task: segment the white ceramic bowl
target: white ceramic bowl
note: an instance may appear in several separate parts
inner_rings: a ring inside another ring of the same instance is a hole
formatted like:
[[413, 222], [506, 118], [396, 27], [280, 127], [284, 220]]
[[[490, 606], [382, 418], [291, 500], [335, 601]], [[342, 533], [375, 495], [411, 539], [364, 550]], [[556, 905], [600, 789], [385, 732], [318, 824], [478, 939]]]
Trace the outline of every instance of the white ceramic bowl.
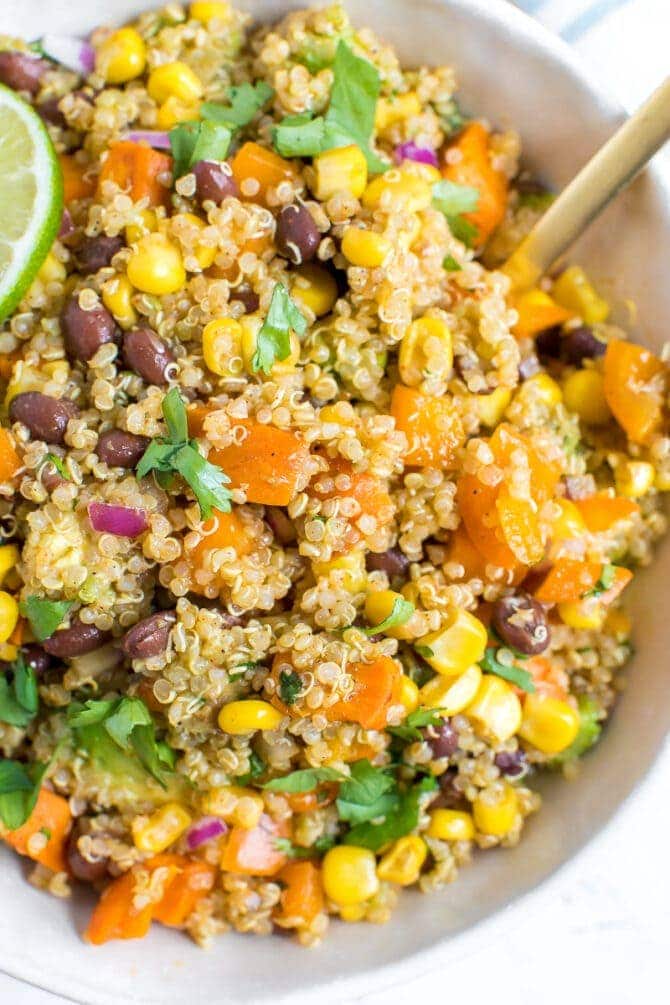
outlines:
[[[670, 696], [665, 671], [670, 633], [658, 614], [670, 580], [670, 547], [665, 547], [632, 596], [638, 649], [630, 683], [603, 741], [586, 760], [578, 780], [569, 784], [553, 778], [544, 783], [545, 806], [530, 822], [518, 849], [487, 854], [462, 872], [457, 884], [434, 896], [404, 893], [390, 924], [381, 927], [334, 924], [323, 947], [308, 952], [286, 938], [221, 937], [210, 952], [201, 952], [184, 937], [156, 926], [147, 940], [87, 948], [78, 937], [92, 902], [85, 896], [66, 903], [42, 895], [24, 882], [20, 862], [3, 850], [0, 874], [0, 965], [10, 974], [79, 1001], [101, 1005], [220, 1002], [241, 1003], [339, 997], [353, 979], [376, 975], [376, 989], [387, 985], [412, 955], [425, 970], [438, 953], [441, 966], [483, 937], [480, 922], [533, 888], [575, 854], [609, 819], [653, 763], [670, 724]], [[458, 69], [464, 108], [521, 131], [527, 164], [554, 186], [562, 186], [612, 131], [622, 113], [589, 80], [566, 46], [503, 0], [347, 0], [354, 22], [370, 26], [396, 46], [404, 65], [454, 63]], [[606, 293], [619, 302], [632, 297], [638, 306], [638, 338], [658, 350], [670, 317], [670, 285], [665, 274], [670, 256], [670, 190], [652, 169], [618, 200], [585, 238], [576, 253]], [[153, 0], [26, 0], [3, 6], [1, 30], [33, 38], [47, 31], [83, 33], [101, 21], [120, 22]], [[276, 18], [284, 10], [305, 3], [244, 0], [239, 4], [262, 18]], [[495, 921], [485, 927], [489, 939], [502, 924]]]

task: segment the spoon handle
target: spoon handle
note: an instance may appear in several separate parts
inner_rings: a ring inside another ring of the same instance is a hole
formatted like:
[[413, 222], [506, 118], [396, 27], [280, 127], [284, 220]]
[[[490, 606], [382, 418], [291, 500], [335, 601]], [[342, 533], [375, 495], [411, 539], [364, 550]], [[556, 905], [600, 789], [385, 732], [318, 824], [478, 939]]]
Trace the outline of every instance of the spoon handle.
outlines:
[[506, 262], [502, 269], [510, 276], [514, 290], [521, 291], [534, 285], [549, 269], [623, 187], [628, 184], [670, 136], [670, 77], [668, 77], [643, 105], [630, 117], [588, 162], [557, 198], [545, 214]]

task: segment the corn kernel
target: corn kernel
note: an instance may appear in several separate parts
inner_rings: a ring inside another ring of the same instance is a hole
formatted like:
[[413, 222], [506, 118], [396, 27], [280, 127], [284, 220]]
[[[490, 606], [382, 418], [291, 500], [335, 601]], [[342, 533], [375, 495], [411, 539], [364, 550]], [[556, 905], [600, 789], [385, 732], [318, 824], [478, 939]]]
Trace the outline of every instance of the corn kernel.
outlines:
[[348, 907], [361, 904], [376, 894], [379, 888], [379, 881], [376, 871], [376, 860], [373, 852], [367, 849], [351, 845], [337, 845], [329, 850], [323, 858], [322, 873], [324, 889], [329, 899], [339, 906]]
[[158, 108], [156, 114], [156, 124], [159, 129], [167, 131], [171, 129], [179, 123], [197, 120], [200, 116], [201, 101], [185, 102], [173, 95], [165, 100]]
[[592, 630], [598, 630], [602, 628], [607, 615], [607, 609], [595, 596], [578, 601], [564, 602], [557, 604], [557, 611], [564, 624], [575, 629]]
[[0, 660], [11, 663], [17, 659], [19, 651], [19, 647], [9, 643], [0, 643]]
[[575, 371], [566, 378], [563, 384], [563, 395], [566, 408], [576, 413], [582, 421], [588, 425], [599, 426], [607, 424], [611, 418], [611, 412], [604, 393], [604, 379], [601, 373], [594, 369], [581, 369]]
[[554, 755], [566, 749], [575, 739], [580, 727], [580, 717], [578, 711], [565, 701], [546, 695], [530, 694], [526, 696], [523, 711], [523, 716], [519, 734], [522, 738], [545, 754]]
[[[259, 314], [255, 313], [242, 316], [240, 320], [241, 332], [241, 346], [242, 356], [247, 373], [252, 375], [263, 376], [254, 365], [254, 359], [258, 346], [258, 336], [265, 319]], [[300, 341], [295, 332], [291, 331], [289, 337], [289, 355], [282, 360], [277, 359], [271, 366], [269, 376], [273, 378], [294, 371], [299, 360], [301, 348]]]
[[420, 100], [415, 92], [410, 92], [390, 98], [380, 98], [377, 102], [375, 116], [375, 126], [378, 132], [383, 132], [396, 123], [421, 114], [422, 109]]
[[192, 819], [189, 813], [179, 804], [175, 802], [169, 802], [154, 813], [147, 820], [140, 817], [136, 818], [132, 825], [133, 842], [140, 851], [157, 854], [163, 851], [179, 839], [191, 824]]
[[552, 291], [553, 298], [562, 306], [578, 314], [586, 324], [591, 325], [604, 322], [610, 314], [610, 308], [607, 302], [599, 296], [582, 268], [578, 266], [571, 266], [563, 272], [555, 282]]
[[629, 460], [615, 467], [615, 481], [617, 492], [621, 495], [635, 499], [644, 496], [654, 485], [656, 475], [655, 466], [648, 462], [633, 460]]
[[127, 264], [127, 274], [130, 281], [135, 288], [143, 292], [159, 296], [177, 292], [185, 285], [186, 275], [180, 251], [177, 246], [160, 233], [154, 233], [143, 237], [132, 251]]
[[345, 231], [342, 239], [341, 250], [345, 257], [352, 265], [369, 268], [375, 268], [381, 266], [392, 250], [391, 242], [381, 234], [370, 230], [365, 230], [355, 226], [350, 226]]
[[196, 0], [189, 5], [189, 13], [191, 18], [197, 20], [206, 25], [213, 19], [222, 20], [229, 18], [231, 11], [230, 5], [220, 0]]
[[473, 402], [477, 410], [480, 423], [489, 428], [493, 428], [501, 422], [504, 414], [512, 399], [512, 390], [502, 386], [498, 386], [489, 394], [481, 394], [473, 396]]
[[464, 710], [474, 699], [478, 691], [482, 676], [481, 670], [476, 663], [458, 676], [450, 677], [439, 675], [424, 685], [419, 692], [420, 704], [425, 707], [438, 709], [448, 715], [455, 715]]
[[18, 604], [13, 596], [5, 591], [0, 591], [0, 643], [5, 643], [12, 634], [18, 621], [19, 613]]
[[428, 836], [439, 840], [454, 841], [463, 841], [472, 840], [476, 832], [472, 815], [467, 812], [440, 808], [430, 812], [430, 823], [427, 832]]
[[66, 269], [62, 262], [56, 257], [54, 253], [50, 250], [47, 255], [36, 276], [44, 283], [58, 282], [62, 283], [65, 279], [67, 274]]
[[324, 268], [310, 264], [301, 266], [293, 272], [295, 280], [291, 288], [291, 296], [294, 300], [310, 309], [316, 317], [320, 317], [330, 312], [337, 299], [337, 286], [334, 276]]
[[515, 825], [519, 812], [517, 791], [508, 783], [504, 783], [491, 789], [485, 790], [476, 797], [472, 805], [473, 816], [476, 827], [480, 832], [494, 836], [503, 837], [509, 833]]
[[[391, 615], [394, 607], [399, 602], [403, 603], [404, 599], [402, 595], [392, 590], [381, 590], [369, 593], [366, 599], [364, 609], [366, 618], [372, 627], [379, 625]], [[384, 628], [383, 633], [392, 638], [401, 639], [411, 638], [411, 633], [406, 629], [406, 624]]]
[[129, 329], [137, 323], [138, 317], [131, 300], [135, 290], [126, 275], [118, 275], [102, 283], [101, 295], [104, 306], [108, 309], [123, 330]]
[[268, 731], [278, 728], [283, 718], [282, 714], [266, 701], [254, 699], [229, 702], [221, 708], [218, 717], [218, 723], [221, 730], [232, 735], [242, 735], [259, 730]]
[[622, 643], [630, 638], [632, 627], [631, 619], [626, 612], [619, 608], [613, 608], [608, 611], [607, 617], [604, 626], [605, 631], [613, 635], [618, 643]]
[[480, 685], [473, 701], [465, 708], [464, 713], [497, 742], [504, 742], [516, 733], [519, 728], [522, 717], [522, 710], [520, 701], [513, 689], [506, 681], [496, 675], [484, 674], [481, 679]]
[[383, 881], [394, 883], [403, 886], [411, 885], [417, 881], [422, 867], [427, 856], [427, 847], [422, 838], [416, 835], [409, 835], [399, 838], [381, 859], [377, 867], [377, 877]]
[[558, 383], [545, 373], [538, 373], [525, 380], [519, 390], [518, 394], [527, 397], [532, 395], [535, 399], [540, 401], [548, 407], [552, 408], [561, 403], [563, 399], [563, 394]]
[[347, 192], [356, 198], [360, 198], [364, 191], [367, 183], [367, 163], [364, 155], [358, 146], [350, 145], [329, 150], [313, 158], [313, 175], [311, 187], [315, 197], [321, 201], [326, 201], [339, 192]]
[[400, 680], [398, 699], [405, 709], [406, 714], [408, 715], [415, 711], [419, 705], [419, 691], [418, 687], [412, 679], [403, 674]]
[[[215, 245], [201, 244], [196, 243], [193, 254], [201, 270], [207, 269], [213, 264], [218, 250]], [[205, 230], [208, 225], [204, 220], [192, 213], [183, 213], [180, 218], [187, 219], [194, 228], [199, 231]]]
[[6, 576], [9, 571], [15, 568], [19, 560], [19, 551], [18, 546], [11, 544], [0, 546], [0, 584], [3, 583]]
[[334, 578], [347, 590], [352, 593], [359, 593], [366, 589], [367, 577], [365, 561], [365, 555], [363, 551], [355, 549], [342, 555], [335, 557], [328, 561], [312, 562], [312, 568], [315, 578], [329, 575], [333, 572], [337, 573]]
[[403, 336], [400, 346], [398, 362], [400, 376], [404, 384], [411, 386], [419, 385], [427, 376], [445, 380], [450, 376], [453, 366], [453, 343], [450, 329], [440, 317], [425, 316], [412, 322]]
[[487, 630], [480, 620], [462, 608], [453, 608], [450, 613], [447, 622], [443, 628], [420, 639], [419, 644], [431, 653], [423, 656], [431, 667], [439, 673], [454, 676], [464, 671], [472, 664], [476, 664], [483, 658], [488, 640]]
[[216, 787], [204, 794], [201, 801], [201, 807], [204, 814], [219, 817], [228, 823], [246, 829], [252, 829], [257, 826], [264, 811], [264, 805], [262, 797], [252, 789], [240, 786], [229, 785]]
[[339, 911], [340, 919], [345, 922], [352, 923], [357, 923], [364, 919], [366, 912], [366, 904], [357, 904], [355, 905], [340, 906]]
[[429, 207], [432, 202], [432, 185], [424, 178], [408, 170], [398, 169], [393, 169], [379, 176], [368, 184], [362, 196], [362, 202], [365, 207], [373, 210], [379, 208], [392, 209], [405, 212], [419, 212]]
[[144, 41], [137, 31], [133, 28], [125, 27], [114, 32], [103, 41], [96, 53], [96, 73], [100, 76], [109, 84], [115, 85], [125, 83], [141, 75], [144, 71], [146, 64], [146, 47]]
[[136, 243], [145, 235], [158, 229], [158, 223], [157, 216], [154, 210], [146, 209], [139, 212], [135, 221], [125, 226], [125, 236], [126, 244], [129, 245]]
[[191, 67], [181, 61], [176, 61], [155, 67], [150, 73], [147, 85], [147, 90], [150, 97], [160, 105], [167, 101], [171, 97], [175, 97], [185, 103], [193, 103], [202, 97], [203, 90], [201, 82]]
[[242, 327], [239, 322], [231, 318], [221, 318], [208, 322], [203, 331], [202, 338], [203, 358], [208, 369], [217, 375], [230, 378], [239, 377], [241, 372], [241, 358]]

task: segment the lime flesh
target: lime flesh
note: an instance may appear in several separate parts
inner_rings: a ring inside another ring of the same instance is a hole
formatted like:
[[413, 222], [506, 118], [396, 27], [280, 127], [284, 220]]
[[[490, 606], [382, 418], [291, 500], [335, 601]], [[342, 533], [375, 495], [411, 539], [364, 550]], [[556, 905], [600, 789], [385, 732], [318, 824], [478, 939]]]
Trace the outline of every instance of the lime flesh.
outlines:
[[63, 205], [62, 175], [56, 154], [46, 129], [36, 112], [10, 89], [0, 85], [0, 323], [6, 319], [20, 301], [43, 262], [59, 229]]

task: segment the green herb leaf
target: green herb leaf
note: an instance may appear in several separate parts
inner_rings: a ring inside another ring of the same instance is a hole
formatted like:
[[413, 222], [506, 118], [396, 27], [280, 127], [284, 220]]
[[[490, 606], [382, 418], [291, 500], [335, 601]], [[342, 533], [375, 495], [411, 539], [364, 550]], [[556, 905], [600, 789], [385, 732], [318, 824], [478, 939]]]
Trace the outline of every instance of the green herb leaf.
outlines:
[[251, 780], [256, 779], [263, 775], [266, 770], [266, 765], [253, 749], [249, 756], [250, 770], [243, 775], [236, 776], [236, 784], [242, 785], [247, 785]]
[[314, 157], [323, 151], [326, 135], [325, 119], [321, 116], [314, 118], [310, 112], [300, 115], [286, 117], [273, 131], [273, 144], [278, 153], [284, 157]]
[[73, 601], [53, 601], [31, 594], [26, 600], [20, 604], [20, 611], [28, 620], [36, 639], [41, 642], [50, 637], [64, 620], [73, 606]]
[[497, 649], [493, 647], [486, 648], [484, 657], [479, 663], [480, 667], [486, 672], [496, 675], [512, 683], [528, 693], [535, 693], [535, 687], [532, 676], [528, 671], [522, 669], [515, 665], [510, 665], [500, 662], [497, 658]]
[[442, 264], [445, 271], [452, 272], [462, 271], [462, 267], [456, 260], [452, 255], [447, 255], [444, 259]]
[[393, 808], [397, 802], [396, 784], [393, 778], [380, 769], [373, 766], [366, 758], [351, 765], [351, 777], [341, 784], [336, 803], [340, 819], [356, 824], [382, 816]]
[[102, 723], [118, 705], [118, 699], [100, 700], [91, 699], [82, 704], [78, 703], [71, 703], [67, 709], [67, 716], [68, 724], [73, 728], [77, 728]]
[[65, 466], [63, 459], [54, 453], [48, 452], [45, 456], [42, 464], [51, 463], [59, 474], [66, 480], [70, 481], [71, 477], [69, 472]]
[[603, 710], [593, 699], [586, 695], [581, 695], [578, 699], [578, 708], [580, 716], [580, 725], [577, 735], [571, 745], [553, 758], [550, 763], [551, 766], [558, 766], [577, 759], [598, 742], [602, 732], [601, 720], [603, 716]]
[[382, 622], [367, 629], [362, 630], [364, 634], [370, 636], [385, 632], [390, 628], [402, 626], [412, 617], [415, 609], [414, 604], [399, 596], [394, 601], [391, 612]]
[[291, 328], [301, 337], [307, 329], [307, 321], [291, 298], [287, 289], [283, 284], [278, 282], [274, 287], [268, 313], [258, 335], [256, 351], [252, 360], [252, 368], [256, 373], [260, 370], [268, 374], [276, 360], [285, 360], [291, 353], [290, 337]]
[[280, 697], [283, 703], [290, 706], [294, 704], [303, 687], [302, 679], [296, 671], [281, 671], [279, 679], [279, 689]]
[[432, 648], [426, 645], [415, 644], [414, 648], [419, 655], [426, 659], [432, 658], [434, 656], [434, 652]]
[[161, 408], [168, 429], [170, 441], [174, 444], [180, 444], [188, 441], [188, 418], [185, 404], [178, 388], [174, 387], [163, 397]]
[[593, 588], [583, 594], [583, 598], [596, 597], [607, 591], [613, 584], [615, 580], [617, 567], [611, 564], [607, 564], [603, 566], [599, 579]]
[[452, 135], [461, 131], [466, 122], [466, 118], [463, 114], [456, 100], [452, 98], [443, 106], [441, 106], [438, 113], [444, 130], [447, 135]]
[[477, 236], [477, 228], [461, 214], [476, 211], [479, 200], [479, 191], [473, 187], [461, 185], [447, 180], [442, 180], [433, 185], [433, 206], [444, 214], [454, 237], [470, 248]]
[[6, 828], [14, 830], [22, 826], [30, 816], [36, 803], [43, 776], [49, 764], [36, 763], [27, 764], [7, 759], [0, 759], [0, 819]]
[[301, 793], [313, 790], [322, 782], [340, 782], [346, 779], [346, 776], [332, 768], [324, 767], [298, 770], [280, 778], [276, 778], [265, 784], [263, 788], [272, 791], [291, 793]]
[[274, 93], [273, 88], [263, 81], [259, 81], [255, 84], [247, 83], [231, 87], [229, 93], [230, 105], [225, 105], [213, 102], [205, 102], [200, 109], [200, 115], [204, 120], [222, 124], [234, 130], [242, 128], [249, 123], [270, 99]]
[[231, 493], [226, 487], [230, 480], [228, 476], [219, 468], [204, 458], [193, 444], [186, 444], [173, 456], [173, 463], [175, 470], [179, 472], [192, 489], [198, 502], [202, 518], [207, 520], [211, 515], [213, 507], [222, 512], [229, 512], [231, 508]]
[[425, 777], [418, 783], [397, 797], [396, 805], [387, 811], [384, 820], [378, 823], [365, 822], [355, 826], [344, 836], [343, 843], [367, 848], [375, 852], [385, 845], [409, 833], [417, 827], [423, 798], [426, 794], [434, 792], [439, 786], [433, 777]]
[[168, 132], [173, 159], [173, 177], [177, 179], [188, 173], [195, 164], [202, 160], [223, 161], [227, 156], [232, 139], [232, 131], [226, 126], [210, 120], [181, 122]]
[[27, 726], [37, 714], [39, 703], [36, 675], [32, 667], [26, 665], [23, 659], [20, 655], [8, 672], [12, 675], [11, 684], [6, 673], [0, 676], [0, 721], [21, 728]]
[[329, 835], [322, 835], [311, 846], [307, 847], [299, 846], [292, 843], [289, 838], [275, 838], [275, 846], [278, 851], [293, 859], [312, 858], [317, 854], [323, 854], [336, 844], [335, 836]]
[[420, 728], [430, 726], [441, 726], [444, 720], [444, 713], [439, 709], [422, 709], [420, 708], [409, 714], [401, 725], [396, 727], [389, 727], [386, 731], [406, 742], [421, 741], [423, 738]]

